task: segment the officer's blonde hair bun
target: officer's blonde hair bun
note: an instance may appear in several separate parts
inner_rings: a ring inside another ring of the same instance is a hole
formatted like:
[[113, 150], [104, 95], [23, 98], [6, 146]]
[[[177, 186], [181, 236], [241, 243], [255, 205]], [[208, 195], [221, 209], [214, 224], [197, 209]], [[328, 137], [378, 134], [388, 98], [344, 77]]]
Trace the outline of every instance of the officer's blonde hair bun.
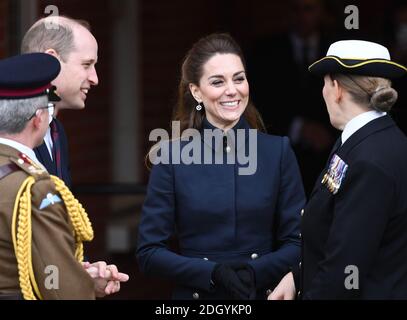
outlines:
[[370, 100], [370, 104], [372, 108], [379, 111], [386, 112], [390, 111], [393, 105], [394, 105], [398, 98], [398, 94], [396, 90], [395, 90], [391, 87], [378, 87], [375, 91], [371, 96]]
[[346, 74], [335, 74], [330, 76], [332, 80], [336, 80], [350, 95], [352, 100], [357, 103], [378, 111], [385, 112], [389, 112], [397, 100], [398, 96], [397, 91], [391, 87], [392, 84], [390, 80], [385, 78]]

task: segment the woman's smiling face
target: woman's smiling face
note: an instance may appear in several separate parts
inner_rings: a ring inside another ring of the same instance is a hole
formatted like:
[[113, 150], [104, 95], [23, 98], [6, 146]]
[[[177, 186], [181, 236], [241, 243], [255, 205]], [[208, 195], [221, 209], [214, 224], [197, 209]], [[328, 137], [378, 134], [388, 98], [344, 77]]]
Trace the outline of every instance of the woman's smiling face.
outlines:
[[190, 85], [191, 92], [197, 101], [203, 102], [205, 109], [207, 119], [213, 125], [221, 129], [228, 129], [234, 126], [239, 120], [248, 105], [249, 97], [249, 86], [243, 64], [239, 56], [232, 54], [216, 54], [205, 63], [203, 67], [203, 74], [199, 83], [199, 87], [193, 84]]

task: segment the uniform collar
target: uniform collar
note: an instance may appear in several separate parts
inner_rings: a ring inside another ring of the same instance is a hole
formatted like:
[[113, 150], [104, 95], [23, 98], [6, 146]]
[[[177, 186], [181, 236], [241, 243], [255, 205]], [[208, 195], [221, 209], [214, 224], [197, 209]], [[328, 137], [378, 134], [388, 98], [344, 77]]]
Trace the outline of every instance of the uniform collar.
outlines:
[[[234, 130], [235, 131], [238, 129], [246, 129], [250, 128], [249, 125], [246, 120], [242, 115], [239, 120], [235, 125], [235, 126], [228, 130], [226, 133], [230, 130]], [[214, 130], [217, 129], [223, 131], [221, 132], [225, 132], [223, 130], [216, 127], [209, 122], [206, 117], [204, 117], [202, 125], [203, 129], [210, 129]]]
[[345, 143], [341, 144], [341, 138], [338, 138], [328, 158], [325, 168], [322, 172], [317, 181], [311, 193], [309, 198], [311, 199], [317, 190], [321, 180], [324, 174], [326, 173], [331, 162], [331, 159], [334, 154], [337, 154], [340, 158], [346, 162], [347, 156], [352, 149], [362, 141], [369, 136], [375, 133], [385, 129], [396, 125], [392, 118], [388, 114], [382, 117], [376, 118], [372, 120], [363, 126], [348, 138]]
[[352, 119], [346, 124], [341, 136], [342, 142], [343, 145], [350, 137], [352, 135], [361, 128], [370, 122], [376, 119], [384, 116], [388, 114], [385, 112], [381, 112], [373, 110], [371, 111], [365, 112], [357, 116]]
[[37, 158], [33, 150], [30, 148], [20, 143], [13, 140], [4, 138], [0, 138], [0, 144], [6, 145], [13, 148], [26, 155], [37, 164], [43, 167], [40, 162]]
[[[232, 148], [236, 147], [236, 149], [240, 149], [245, 143], [245, 141], [248, 137], [248, 130], [246, 129], [251, 129], [246, 119], [242, 115], [239, 120], [235, 125], [235, 126], [231, 128], [225, 132], [225, 131], [214, 126], [208, 121], [206, 117], [203, 120], [201, 133], [202, 139], [207, 145], [211, 147], [217, 152], [221, 150], [225, 145], [225, 140], [227, 141], [227, 145]], [[205, 136], [204, 130], [218, 131], [222, 135], [222, 139], [215, 139], [215, 142], [213, 144], [213, 139], [208, 140]], [[242, 130], [246, 131], [245, 132], [245, 139], [238, 139], [236, 138], [242, 134], [238, 132]]]
[[348, 138], [346, 142], [342, 144], [342, 145], [336, 153], [343, 159], [345, 159], [347, 155], [353, 148], [353, 147], [357, 145], [366, 138], [371, 135], [377, 132], [396, 125], [392, 118], [388, 115], [376, 118], [365, 125], [358, 130]]

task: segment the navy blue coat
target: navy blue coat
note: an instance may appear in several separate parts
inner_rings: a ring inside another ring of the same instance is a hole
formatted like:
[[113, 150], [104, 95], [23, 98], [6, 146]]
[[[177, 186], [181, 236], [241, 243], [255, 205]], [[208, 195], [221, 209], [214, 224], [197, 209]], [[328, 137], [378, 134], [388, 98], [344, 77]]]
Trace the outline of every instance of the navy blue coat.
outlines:
[[[69, 162], [68, 147], [68, 143], [66, 134], [62, 124], [58, 119], [54, 118], [55, 123], [56, 123], [60, 139], [61, 151], [61, 157], [62, 177], [60, 177], [65, 183], [69, 189], [72, 184], [71, 178]], [[50, 174], [57, 176], [57, 170], [55, 162], [51, 158], [47, 147], [44, 141], [40, 146], [34, 148], [34, 151], [38, 160], [42, 163]]]
[[337, 194], [332, 193], [320, 181], [328, 168], [324, 169], [304, 211], [302, 225], [302, 238], [303, 244], [301, 270], [302, 279], [300, 296], [306, 299], [407, 299], [407, 143], [407, 139], [388, 115], [370, 122], [357, 131], [335, 152], [349, 166]]
[[[220, 289], [211, 288], [211, 274], [216, 263], [236, 261], [249, 263], [254, 268], [258, 292], [257, 299], [265, 299], [267, 290], [275, 286], [293, 263], [298, 263], [300, 256], [300, 245], [299, 234], [300, 212], [305, 202], [305, 198], [299, 169], [288, 139], [256, 132], [257, 140], [257, 171], [252, 175], [238, 175], [239, 164], [156, 164], [152, 169], [140, 224], [137, 255], [141, 271], [147, 274], [169, 278], [178, 283], [172, 298], [179, 299], [232, 299]], [[177, 235], [180, 253], [176, 253], [168, 249], [168, 241], [175, 232]], [[246, 143], [248, 143], [248, 123], [242, 118], [232, 130], [244, 129]], [[224, 147], [216, 145], [209, 152], [224, 151]], [[209, 147], [204, 139], [200, 138], [202, 150]], [[205, 118], [204, 128], [214, 129]], [[237, 149], [247, 147], [237, 142]], [[181, 148], [185, 148], [185, 142]]]

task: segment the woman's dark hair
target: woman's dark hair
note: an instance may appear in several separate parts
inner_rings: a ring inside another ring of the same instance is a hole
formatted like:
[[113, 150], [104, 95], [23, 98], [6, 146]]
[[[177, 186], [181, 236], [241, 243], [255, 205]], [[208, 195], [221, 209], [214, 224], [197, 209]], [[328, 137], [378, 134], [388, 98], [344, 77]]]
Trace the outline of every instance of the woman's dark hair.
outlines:
[[[199, 130], [202, 128], [202, 123], [205, 116], [204, 108], [200, 111], [196, 111], [197, 102], [192, 95], [189, 87], [191, 83], [198, 86], [203, 73], [203, 68], [206, 62], [214, 56], [218, 54], [235, 54], [240, 58], [245, 69], [246, 67], [244, 57], [241, 49], [234, 39], [229, 34], [221, 33], [215, 33], [200, 39], [193, 45], [184, 58], [181, 70], [181, 78], [178, 89], [178, 98], [172, 121], [180, 121], [180, 131], [181, 137], [184, 130], [192, 128]], [[261, 117], [259, 113], [250, 99], [243, 115], [248, 122], [251, 128], [257, 129], [264, 132], [266, 131]], [[145, 159], [147, 168], [151, 168], [150, 156], [152, 155], [153, 151], [158, 149], [160, 144], [156, 144], [150, 150]], [[181, 138], [172, 136], [172, 139]]]
[[[234, 39], [229, 34], [221, 33], [215, 33], [200, 39], [194, 44], [187, 54], [183, 61], [181, 78], [178, 89], [178, 99], [173, 118], [173, 121], [180, 121], [181, 134], [187, 128], [201, 129], [203, 119], [205, 115], [204, 110], [198, 112], [196, 109], [197, 102], [191, 94], [189, 86], [191, 83], [199, 86], [199, 82], [203, 74], [203, 68], [206, 62], [217, 54], [235, 54], [240, 58], [244, 67], [246, 68], [244, 57], [241, 49]], [[266, 131], [260, 115], [250, 100], [243, 115], [251, 127], [262, 131]]]

